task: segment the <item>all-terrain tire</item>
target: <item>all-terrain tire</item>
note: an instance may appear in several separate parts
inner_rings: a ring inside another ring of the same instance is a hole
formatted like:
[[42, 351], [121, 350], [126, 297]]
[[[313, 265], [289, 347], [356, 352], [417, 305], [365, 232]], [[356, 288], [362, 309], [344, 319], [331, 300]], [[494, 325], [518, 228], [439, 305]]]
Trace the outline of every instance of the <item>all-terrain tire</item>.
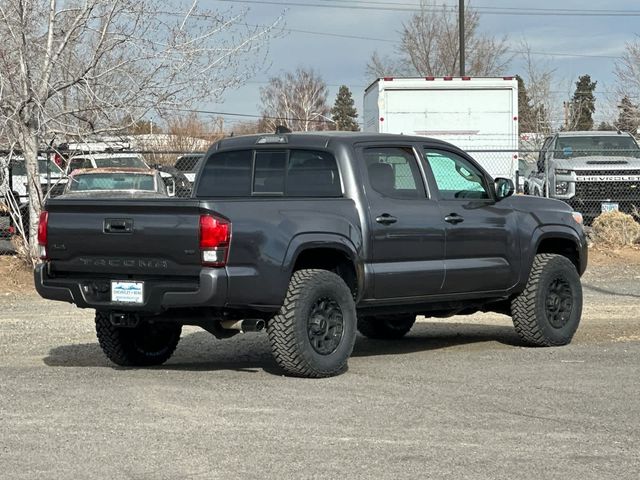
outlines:
[[411, 329], [415, 322], [416, 316], [412, 314], [405, 314], [401, 315], [371, 316], [362, 316], [358, 318], [357, 327], [359, 332], [363, 335], [369, 338], [374, 339], [386, 340], [399, 339], [406, 335]]
[[268, 324], [267, 330], [274, 357], [281, 368], [289, 375], [303, 377], [318, 378], [334, 376], [344, 372], [355, 342], [357, 317], [352, 293], [341, 277], [326, 270], [307, 269], [296, 271], [292, 276], [283, 306], [278, 313]]
[[96, 312], [95, 320], [97, 336], [99, 344], [106, 356], [114, 363], [121, 366], [150, 366], [162, 364], [172, 356], [179, 342], [182, 326], [178, 324], [163, 322], [151, 323], [142, 321], [134, 328], [119, 327], [112, 325], [108, 313]]
[[525, 290], [512, 300], [511, 307], [512, 319], [517, 333], [526, 343], [532, 346], [557, 346], [569, 344], [578, 327], [582, 311], [582, 289], [579, 275], [574, 265], [564, 256], [553, 254], [537, 254], [534, 258], [533, 264]]

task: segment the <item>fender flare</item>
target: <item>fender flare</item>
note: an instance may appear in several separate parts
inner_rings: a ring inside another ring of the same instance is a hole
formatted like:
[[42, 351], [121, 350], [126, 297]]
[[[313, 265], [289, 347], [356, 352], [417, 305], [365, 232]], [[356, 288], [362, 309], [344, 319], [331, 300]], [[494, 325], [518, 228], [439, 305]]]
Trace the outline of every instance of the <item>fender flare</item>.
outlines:
[[309, 250], [322, 248], [325, 249], [333, 249], [342, 252], [353, 264], [355, 271], [359, 294], [364, 291], [364, 270], [363, 263], [359, 260], [361, 257], [355, 244], [348, 238], [342, 235], [333, 233], [308, 232], [295, 235], [290, 241], [285, 254], [282, 264], [282, 270], [287, 273], [287, 286], [295, 265], [301, 253]]
[[566, 225], [560, 224], [554, 224], [548, 225], [537, 226], [532, 233], [530, 242], [528, 247], [528, 251], [523, 263], [522, 267], [526, 269], [527, 275], [522, 277], [521, 282], [525, 284], [527, 280], [533, 264], [534, 257], [543, 241], [549, 239], [561, 239], [571, 241], [575, 246], [578, 256], [578, 261], [580, 266], [578, 269], [581, 276], [584, 270], [580, 271], [586, 260], [586, 245], [583, 241], [579, 233], [574, 229]]

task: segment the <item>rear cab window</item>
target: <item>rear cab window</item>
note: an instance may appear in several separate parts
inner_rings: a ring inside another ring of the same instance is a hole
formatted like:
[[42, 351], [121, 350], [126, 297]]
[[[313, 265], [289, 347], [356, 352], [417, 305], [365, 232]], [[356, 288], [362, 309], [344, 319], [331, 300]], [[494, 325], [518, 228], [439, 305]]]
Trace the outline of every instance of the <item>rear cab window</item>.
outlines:
[[88, 168], [92, 168], [93, 166], [91, 160], [87, 158], [79, 157], [75, 157], [69, 161], [68, 171], [71, 172], [77, 169]]
[[196, 196], [205, 197], [343, 197], [342, 185], [336, 160], [330, 152], [300, 149], [247, 149], [214, 153], [208, 158], [201, 173]]

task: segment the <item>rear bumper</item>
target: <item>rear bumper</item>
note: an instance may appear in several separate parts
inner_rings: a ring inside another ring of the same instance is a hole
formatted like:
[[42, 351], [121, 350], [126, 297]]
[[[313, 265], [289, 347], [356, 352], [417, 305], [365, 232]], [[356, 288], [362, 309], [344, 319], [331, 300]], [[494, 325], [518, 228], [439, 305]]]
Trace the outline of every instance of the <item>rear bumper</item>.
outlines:
[[[180, 282], [175, 279], [165, 281], [156, 279], [145, 282], [143, 303], [134, 305], [119, 303], [110, 301], [110, 291], [97, 291], [94, 287], [97, 281], [87, 274], [86, 278], [80, 277], [67, 278], [49, 276], [47, 264], [39, 264], [34, 271], [35, 288], [43, 298], [71, 303], [81, 308], [89, 308], [101, 310], [133, 311], [138, 312], [159, 313], [172, 308], [213, 307], [223, 307], [227, 301], [227, 274], [225, 269], [219, 268], [210, 268], [201, 270], [198, 280]], [[102, 286], [109, 284], [109, 280], [102, 279], [98, 283]]]

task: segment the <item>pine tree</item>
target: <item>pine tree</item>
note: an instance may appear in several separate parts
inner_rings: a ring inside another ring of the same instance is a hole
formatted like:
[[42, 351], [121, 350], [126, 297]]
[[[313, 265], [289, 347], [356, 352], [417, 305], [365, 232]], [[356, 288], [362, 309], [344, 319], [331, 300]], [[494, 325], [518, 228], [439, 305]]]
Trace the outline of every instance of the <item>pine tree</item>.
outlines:
[[571, 103], [572, 110], [571, 113], [571, 119], [568, 130], [578, 131], [585, 130], [592, 130], [594, 125], [593, 118], [593, 114], [595, 111], [595, 100], [594, 91], [598, 81], [592, 82], [589, 74], [587, 74], [579, 77], [576, 83], [576, 89], [573, 95]]
[[614, 122], [615, 127], [621, 131], [628, 132], [634, 135], [638, 132], [638, 128], [640, 124], [640, 112], [637, 105], [632, 102], [626, 94], [618, 105], [619, 113], [618, 121]]
[[537, 124], [533, 109], [523, 80], [519, 75], [515, 75], [518, 83], [518, 101], [519, 133], [532, 133], [537, 132]]
[[356, 121], [358, 115], [354, 103], [351, 92], [347, 86], [343, 85], [340, 88], [336, 98], [335, 103], [331, 111], [333, 121], [337, 130], [346, 131], [358, 131], [359, 127]]

